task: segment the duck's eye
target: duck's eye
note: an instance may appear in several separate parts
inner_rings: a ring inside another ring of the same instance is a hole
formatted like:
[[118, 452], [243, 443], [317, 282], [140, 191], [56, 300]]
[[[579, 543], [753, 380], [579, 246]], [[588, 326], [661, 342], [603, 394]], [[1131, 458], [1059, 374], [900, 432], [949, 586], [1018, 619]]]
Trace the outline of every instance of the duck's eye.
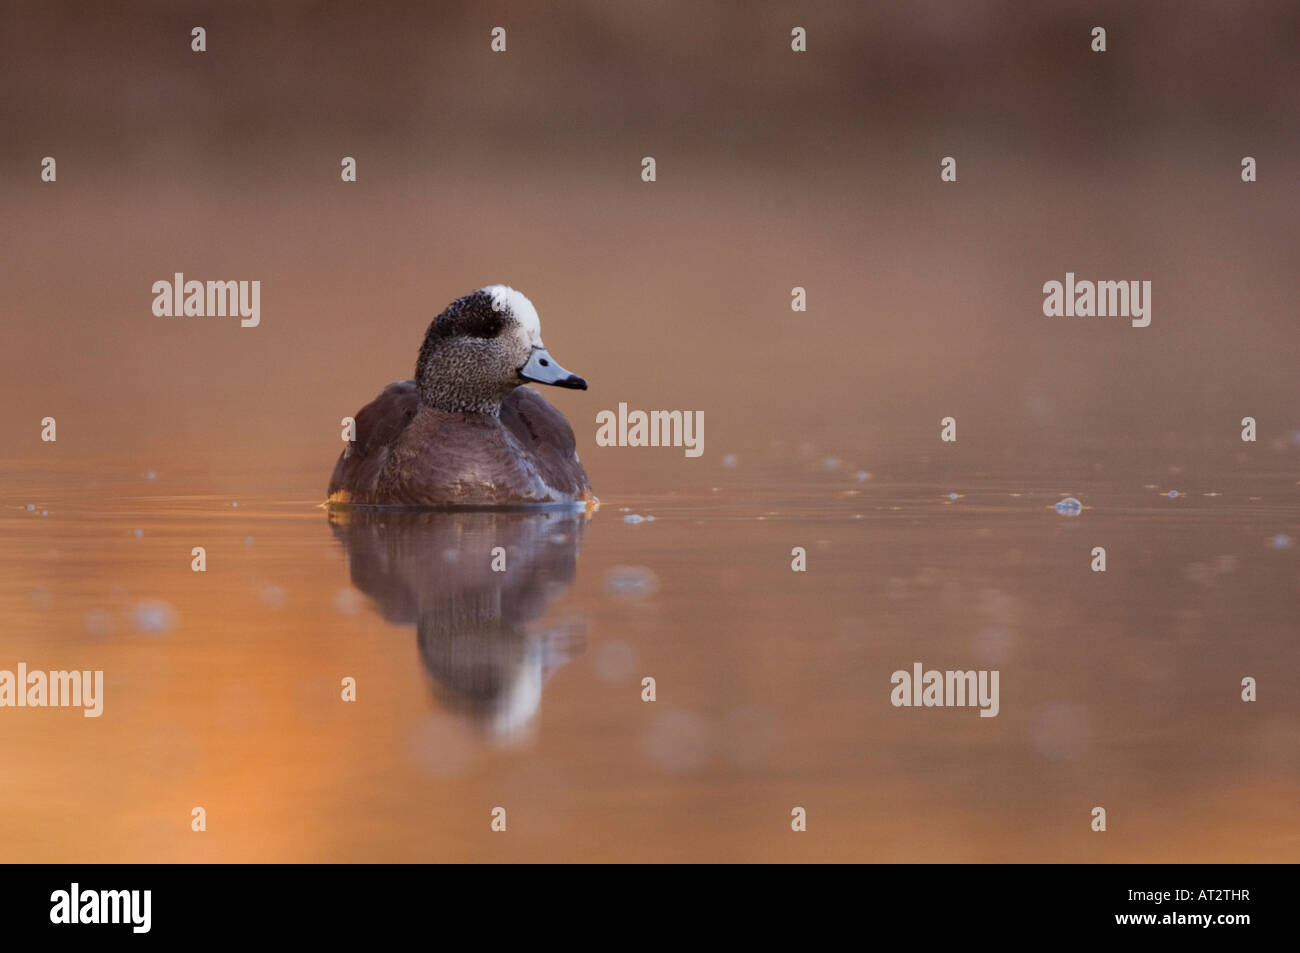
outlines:
[[543, 358], [539, 360], [540, 365], [544, 367], [549, 367], [549, 361]]

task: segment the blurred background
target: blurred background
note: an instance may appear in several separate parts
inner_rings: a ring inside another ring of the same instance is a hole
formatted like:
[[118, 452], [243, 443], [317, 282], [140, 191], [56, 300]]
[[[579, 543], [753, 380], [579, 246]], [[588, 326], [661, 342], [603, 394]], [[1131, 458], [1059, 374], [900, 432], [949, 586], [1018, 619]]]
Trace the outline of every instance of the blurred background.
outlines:
[[[1285, 2], [659, 3], [7, 3], [0, 45], [4, 524], [1, 661], [105, 667], [109, 713], [97, 723], [63, 712], [0, 712], [1, 841], [12, 859], [672, 859], [1297, 860], [1300, 782], [1294, 649], [1300, 385], [1296, 307], [1300, 6]], [[554, 356], [591, 383], [589, 392], [546, 392], [572, 422], [602, 510], [563, 557], [565, 595], [546, 590], [569, 638], [546, 695], [551, 726], [503, 757], [429, 692], [414, 640], [376, 609], [320, 510], [343, 418], [412, 370], [426, 324], [454, 297], [502, 281], [532, 298]], [[944, 669], [1003, 664], [1001, 716], [892, 710], [887, 675], [918, 660]], [[631, 407], [705, 411], [705, 453], [594, 446], [597, 411]], [[1065, 276], [1153, 282], [1151, 327], [1116, 318], [1044, 318], [1041, 287]], [[154, 317], [152, 284], [177, 272], [198, 280], [261, 280], [261, 320]], [[535, 816], [506, 847], [488, 839], [486, 810], [511, 791]], [[1088, 832], [1093, 803], [1126, 805], [1125, 835]], [[349, 716], [330, 685], [358, 670], [371, 706]], [[1235, 699], [1241, 674], [1272, 678], [1253, 716]], [[196, 845], [188, 809], [210, 801], [225, 820]], [[650, 715], [637, 686], [650, 668], [673, 687]], [[1107, 542], [1121, 567], [1099, 578], [1080, 553]], [[218, 556], [207, 575], [190, 574], [188, 551], [203, 538]], [[1091, 508], [1067, 527], [1049, 507], [1068, 492]], [[789, 807], [809, 801], [808, 840], [790, 839]], [[96, 834], [56, 833], [89, 810], [103, 813]], [[792, 545], [814, 554], [806, 579], [788, 572]], [[958, 418], [958, 443], [938, 441], [944, 416]], [[1241, 442], [1241, 417], [1257, 418], [1259, 443]], [[956, 157], [958, 182], [939, 181], [942, 157]], [[58, 182], [41, 182], [41, 157], [56, 157]], [[1258, 160], [1258, 182], [1241, 182], [1242, 156]], [[807, 288], [807, 313], [790, 311], [792, 287]], [[340, 182], [342, 157], [356, 157], [357, 182]], [[807, 29], [807, 53], [790, 51], [792, 27]], [[1090, 51], [1092, 27], [1107, 29], [1107, 53]], [[58, 442], [40, 441], [44, 416], [57, 418]], [[657, 182], [641, 181], [641, 157], [656, 157]], [[507, 29], [507, 52], [490, 51], [492, 27]], [[192, 27], [205, 27], [207, 52], [191, 52]]]
[[[1231, 438], [1246, 413], [1276, 436], [1298, 402], [1292, 281], [1297, 235], [1296, 152], [1300, 13], [1293, 4], [1070, 3], [626, 4], [199, 4], [12, 4], [0, 42], [5, 269], [5, 444], [46, 453], [152, 444], [220, 458], [239, 451], [304, 462], [332, 449], [338, 419], [411, 370], [425, 325], [450, 299], [489, 282], [511, 283], [534, 299], [555, 353], [593, 382], [589, 396], [555, 398], [568, 413], [593, 418], [597, 405], [705, 409], [713, 448], [751, 449], [773, 419], [819, 436], [846, 414], [863, 449], [897, 451], [961, 406], [971, 453], [1057, 458], [1092, 439], [1142, 452], [1163, 440]], [[1044, 319], [1041, 285], [1072, 270], [1082, 277], [1152, 280], [1154, 324]], [[179, 271], [197, 278], [261, 279], [263, 325], [153, 317], [151, 283]], [[38, 448], [32, 421], [52, 413], [66, 430], [58, 448]], [[808, 29], [809, 53], [790, 52], [791, 26]], [[1091, 26], [1107, 27], [1109, 52], [1090, 52]], [[42, 156], [58, 159], [58, 184], [39, 181]], [[808, 288], [808, 313], [790, 312], [790, 288]], [[1258, 159], [1259, 182], [1241, 183], [1241, 156]], [[489, 51], [491, 26], [507, 27], [507, 53]], [[939, 160], [957, 158], [958, 183], [939, 182]], [[191, 26], [208, 29], [207, 53], [190, 51]], [[340, 182], [341, 157], [357, 158], [358, 182]], [[657, 158], [658, 182], [640, 181], [644, 155]], [[663, 479], [645, 456], [628, 476]], [[595, 427], [577, 428], [589, 451]]]

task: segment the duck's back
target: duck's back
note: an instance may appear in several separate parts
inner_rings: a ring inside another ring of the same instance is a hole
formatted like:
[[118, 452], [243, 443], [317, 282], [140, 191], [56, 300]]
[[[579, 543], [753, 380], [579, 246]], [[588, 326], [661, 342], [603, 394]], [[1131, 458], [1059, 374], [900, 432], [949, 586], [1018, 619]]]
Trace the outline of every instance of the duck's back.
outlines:
[[591, 499], [588, 477], [577, 456], [573, 432], [563, 415], [532, 388], [519, 386], [503, 401], [499, 418], [484, 414], [451, 413], [421, 406], [414, 380], [391, 384], [356, 416], [356, 440], [341, 453], [329, 485], [329, 501], [354, 504], [497, 505], [576, 502]]

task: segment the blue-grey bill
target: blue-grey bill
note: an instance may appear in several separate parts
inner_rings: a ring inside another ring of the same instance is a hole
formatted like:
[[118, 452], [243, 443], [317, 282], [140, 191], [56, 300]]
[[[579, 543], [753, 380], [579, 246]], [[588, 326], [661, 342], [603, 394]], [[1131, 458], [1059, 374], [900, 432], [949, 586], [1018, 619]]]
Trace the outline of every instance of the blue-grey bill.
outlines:
[[552, 358], [545, 348], [533, 347], [529, 360], [518, 371], [520, 378], [533, 382], [574, 389], [587, 390], [586, 380], [567, 371]]

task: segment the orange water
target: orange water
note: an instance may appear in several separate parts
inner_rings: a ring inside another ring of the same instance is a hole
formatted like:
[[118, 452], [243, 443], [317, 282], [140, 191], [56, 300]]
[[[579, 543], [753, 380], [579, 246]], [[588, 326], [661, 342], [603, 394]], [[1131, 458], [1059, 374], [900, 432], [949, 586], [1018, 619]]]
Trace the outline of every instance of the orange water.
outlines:
[[[756, 459], [716, 471], [716, 484], [609, 499], [593, 516], [471, 514], [331, 520], [314, 497], [289, 492], [319, 473], [268, 473], [266, 493], [188, 495], [165, 468], [150, 477], [102, 462], [82, 470], [8, 466], [0, 530], [6, 665], [104, 670], [104, 715], [33, 708], [0, 710], [5, 860], [760, 860], [1296, 860], [1298, 856], [1295, 643], [1296, 546], [1278, 549], [1277, 532], [1295, 529], [1294, 487], [1286, 477], [1181, 480], [1182, 498], [1120, 479], [1063, 484], [983, 478], [943, 485], [891, 480], [817, 458], [800, 465]], [[912, 666], [1001, 670], [1000, 713], [891, 707], [890, 674]], [[1068, 490], [1090, 507], [1073, 519], [1050, 508]], [[1091, 573], [1089, 549], [1104, 540], [1109, 571]], [[1260, 701], [1241, 702], [1239, 680], [1258, 677]], [[1090, 832], [1090, 810], [1107, 808], [1109, 832]], [[807, 834], [789, 831], [794, 806], [807, 809]], [[791, 572], [792, 547], [807, 549], [807, 573]], [[207, 572], [191, 572], [191, 548], [206, 547]], [[506, 834], [489, 830], [494, 807], [506, 808]], [[193, 807], [206, 809], [207, 832], [189, 830]], [[506, 572], [492, 571], [492, 546], [506, 548]], [[341, 700], [343, 678], [356, 679], [356, 702]], [[645, 676], [656, 679], [656, 701], [641, 700]]]

